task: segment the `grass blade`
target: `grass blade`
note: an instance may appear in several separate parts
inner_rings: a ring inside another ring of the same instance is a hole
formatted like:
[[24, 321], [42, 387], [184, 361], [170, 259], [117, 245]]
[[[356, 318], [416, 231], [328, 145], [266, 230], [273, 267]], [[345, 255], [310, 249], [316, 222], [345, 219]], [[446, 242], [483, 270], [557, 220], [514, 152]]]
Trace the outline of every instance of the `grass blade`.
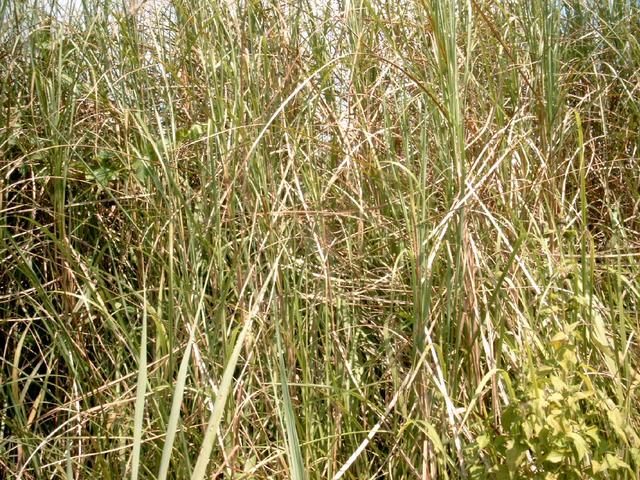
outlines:
[[193, 333], [189, 339], [181, 362], [174, 390], [170, 415], [167, 427], [165, 442], [162, 453], [162, 456], [157, 478], [159, 480], [166, 480], [168, 474], [175, 437], [177, 432], [185, 386], [192, 347], [194, 342]]
[[206, 429], [205, 434], [199, 455], [191, 477], [192, 480], [203, 480], [206, 474], [206, 470], [213, 446], [223, 413], [225, 404], [231, 389], [231, 385], [233, 378], [233, 374], [237, 364], [246, 336], [250, 332], [252, 323], [250, 318], [245, 324], [238, 336], [231, 355], [227, 363], [209, 421]]
[[[143, 309], [143, 313], [141, 339], [138, 367], [139, 368], [134, 416], [134, 430], [133, 447], [131, 457], [131, 480], [137, 480], [138, 476], [140, 461], [140, 457], [143, 429], [144, 410], [147, 379], [147, 307]], [[144, 297], [144, 306], [146, 307], [146, 292]]]
[[279, 369], [283, 403], [284, 407], [284, 419], [287, 438], [287, 450], [289, 461], [290, 472], [292, 480], [306, 480], [307, 477], [305, 472], [304, 461], [301, 451], [296, 425], [296, 419], [290, 395], [284, 359], [279, 321], [276, 321], [276, 334], [278, 354]]

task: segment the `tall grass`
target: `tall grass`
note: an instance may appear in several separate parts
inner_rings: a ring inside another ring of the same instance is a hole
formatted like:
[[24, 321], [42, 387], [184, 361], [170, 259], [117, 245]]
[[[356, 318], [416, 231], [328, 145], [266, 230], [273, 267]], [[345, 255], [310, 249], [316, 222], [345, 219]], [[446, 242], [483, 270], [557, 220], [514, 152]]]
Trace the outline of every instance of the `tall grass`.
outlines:
[[221, 2], [170, 0], [148, 2], [0, 0], [0, 478], [193, 478], [425, 478], [637, 478], [640, 474], [640, 386], [638, 334], [640, 327], [640, 139], [640, 7], [636, 1], [353, 0], [342, 2], [251, 0]]

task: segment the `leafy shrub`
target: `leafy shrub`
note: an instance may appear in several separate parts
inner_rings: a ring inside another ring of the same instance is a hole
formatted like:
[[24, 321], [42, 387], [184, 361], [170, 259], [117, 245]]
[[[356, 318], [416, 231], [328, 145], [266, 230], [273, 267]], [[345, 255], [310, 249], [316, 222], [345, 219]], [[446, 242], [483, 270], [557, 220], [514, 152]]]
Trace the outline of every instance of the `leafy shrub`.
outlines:
[[[501, 414], [501, 434], [485, 434], [478, 437], [476, 446], [482, 454], [482, 459], [471, 469], [473, 478], [515, 479], [519, 478], [552, 479], [616, 478], [634, 474], [627, 462], [629, 456], [637, 466], [639, 457], [638, 436], [626, 422], [624, 414], [608, 396], [608, 392], [591, 380], [593, 370], [578, 357], [579, 345], [583, 340], [574, 323], [551, 338], [551, 355], [542, 367], [523, 369], [526, 373], [516, 387], [510, 389], [511, 402]], [[630, 448], [621, 449], [619, 445], [626, 445]]]

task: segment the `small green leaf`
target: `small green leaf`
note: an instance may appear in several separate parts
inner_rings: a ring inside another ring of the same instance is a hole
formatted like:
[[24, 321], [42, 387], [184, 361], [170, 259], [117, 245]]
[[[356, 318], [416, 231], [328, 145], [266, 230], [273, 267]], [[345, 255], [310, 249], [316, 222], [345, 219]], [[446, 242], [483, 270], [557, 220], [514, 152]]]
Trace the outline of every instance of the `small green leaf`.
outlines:
[[95, 180], [99, 184], [100, 188], [105, 188], [109, 182], [113, 181], [117, 176], [117, 171], [107, 166], [101, 166], [91, 170], [91, 172], [85, 175], [85, 180]]
[[490, 439], [488, 435], [481, 435], [475, 440], [477, 440], [478, 448], [483, 449], [490, 444]]
[[135, 172], [135, 175], [138, 181], [143, 184], [145, 183], [148, 176], [148, 172], [146, 164], [142, 159], [138, 159], [133, 162], [132, 166]]
[[550, 452], [545, 456], [544, 461], [546, 461], [552, 463], [559, 463], [563, 461], [566, 457], [566, 456], [563, 452], [555, 450], [554, 450]]
[[556, 349], [558, 349], [567, 343], [568, 343], [569, 337], [563, 332], [558, 332], [551, 338], [550, 342], [552, 346]]
[[605, 462], [607, 465], [608, 469], [616, 471], [616, 470], [625, 469], [631, 470], [628, 464], [623, 461], [613, 454], [607, 453], [605, 457]]
[[592, 472], [594, 475], [607, 470], [608, 467], [607, 467], [606, 463], [597, 461], [596, 460], [592, 460], [591, 464]]
[[578, 434], [570, 431], [567, 435], [572, 441], [576, 450], [577, 455], [579, 460], [582, 461], [589, 451], [588, 445], [584, 438]]
[[507, 464], [512, 471], [517, 471], [522, 463], [525, 455], [526, 450], [525, 446], [515, 441], [512, 440], [508, 442], [508, 448], [506, 452], [506, 458]]
[[628, 440], [624, 430], [625, 426], [625, 422], [621, 413], [617, 408], [613, 408], [607, 412], [608, 419], [619, 437], [626, 443], [628, 443]]

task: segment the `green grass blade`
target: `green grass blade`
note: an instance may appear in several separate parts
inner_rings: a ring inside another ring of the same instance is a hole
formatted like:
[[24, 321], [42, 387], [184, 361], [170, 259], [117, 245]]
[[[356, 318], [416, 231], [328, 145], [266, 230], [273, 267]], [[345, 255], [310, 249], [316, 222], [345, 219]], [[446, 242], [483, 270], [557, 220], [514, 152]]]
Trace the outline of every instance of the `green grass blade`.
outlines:
[[238, 336], [231, 355], [227, 362], [225, 369], [215, 402], [208, 422], [203, 441], [191, 478], [193, 480], [203, 480], [206, 475], [206, 471], [215, 439], [224, 410], [225, 404], [231, 390], [233, 376], [246, 336], [250, 332], [252, 322], [249, 318], [246, 322]]
[[290, 473], [293, 480], [306, 480], [307, 477], [305, 472], [304, 461], [301, 451], [296, 425], [296, 419], [291, 399], [284, 360], [284, 356], [279, 321], [276, 321], [276, 334], [278, 354], [279, 369], [284, 411], [284, 419], [287, 438], [287, 450], [289, 462]]
[[145, 399], [147, 380], [147, 320], [146, 293], [145, 293], [143, 313], [141, 338], [139, 359], [138, 366], [138, 376], [136, 398], [134, 417], [134, 428], [133, 447], [131, 457], [131, 480], [137, 480], [139, 471], [141, 446], [142, 442]]
[[178, 429], [178, 425], [180, 417], [180, 410], [182, 405], [191, 352], [194, 341], [193, 335], [191, 335], [187, 344], [180, 366], [173, 394], [173, 399], [168, 423], [166, 429], [166, 436], [159, 469], [157, 477], [158, 480], [166, 480], [168, 474], [175, 437]]
[[253, 306], [248, 314], [242, 329], [236, 340], [233, 350], [225, 368], [218, 392], [207, 426], [202, 444], [194, 469], [191, 476], [191, 480], [202, 480], [206, 477], [206, 472], [216, 436], [224, 410], [225, 403], [231, 390], [231, 386], [233, 379], [233, 375], [244, 344], [244, 340], [251, 330], [254, 316], [258, 313], [258, 309], [277, 270], [281, 253], [275, 260], [267, 277], [262, 287], [258, 293], [254, 301]]

